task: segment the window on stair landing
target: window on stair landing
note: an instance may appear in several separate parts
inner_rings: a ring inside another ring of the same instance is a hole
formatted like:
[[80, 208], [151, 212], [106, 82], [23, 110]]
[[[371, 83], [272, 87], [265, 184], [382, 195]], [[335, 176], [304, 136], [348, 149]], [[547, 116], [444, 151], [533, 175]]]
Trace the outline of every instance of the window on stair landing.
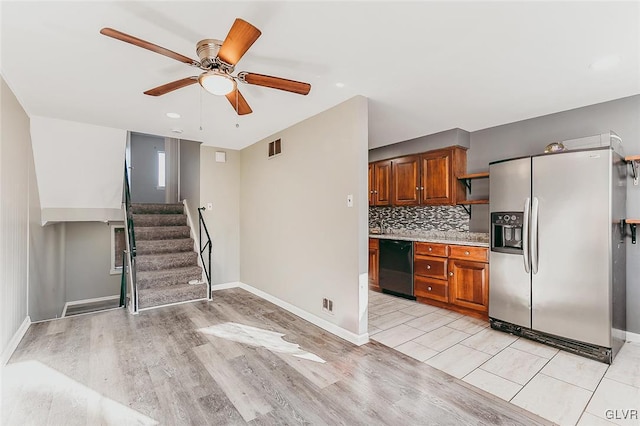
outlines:
[[111, 257], [110, 266], [111, 264], [110, 273], [113, 274], [121, 274], [123, 266], [123, 252], [126, 248], [125, 229], [123, 225], [111, 225]]
[[157, 161], [158, 165], [157, 172], [157, 183], [158, 189], [164, 189], [166, 184], [166, 176], [165, 172], [166, 168], [165, 157], [165, 151], [157, 151]]

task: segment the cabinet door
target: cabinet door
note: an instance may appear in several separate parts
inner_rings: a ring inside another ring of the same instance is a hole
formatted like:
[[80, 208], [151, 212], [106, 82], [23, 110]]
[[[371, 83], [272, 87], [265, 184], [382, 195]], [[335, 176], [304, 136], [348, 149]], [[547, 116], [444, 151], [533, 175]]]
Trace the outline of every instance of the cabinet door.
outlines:
[[392, 197], [392, 204], [405, 206], [408, 205], [418, 205], [420, 201], [419, 190], [420, 177], [419, 166], [420, 168], [419, 156], [408, 156], [399, 158], [392, 160], [392, 182], [393, 186]]
[[464, 307], [480, 311], [487, 312], [488, 308], [489, 280], [489, 265], [486, 263], [450, 259], [449, 264], [449, 291], [450, 303]]
[[369, 206], [370, 206], [374, 205], [375, 201], [375, 182], [374, 175], [375, 177], [374, 164], [369, 162], [368, 167], [368, 179], [369, 201]]
[[391, 184], [391, 160], [387, 160], [374, 163], [374, 197], [375, 195], [374, 205], [379, 206], [387, 206], [391, 204], [391, 198], [390, 194]]
[[422, 195], [421, 200], [422, 204], [430, 205], [439, 204], [451, 204], [453, 200], [451, 184], [451, 159], [451, 151], [448, 150], [444, 151], [437, 151], [430, 153], [421, 155], [421, 163], [422, 173], [420, 185]]
[[369, 251], [369, 285], [374, 287], [377, 289], [379, 286], [378, 282], [379, 272], [379, 250], [370, 248]]

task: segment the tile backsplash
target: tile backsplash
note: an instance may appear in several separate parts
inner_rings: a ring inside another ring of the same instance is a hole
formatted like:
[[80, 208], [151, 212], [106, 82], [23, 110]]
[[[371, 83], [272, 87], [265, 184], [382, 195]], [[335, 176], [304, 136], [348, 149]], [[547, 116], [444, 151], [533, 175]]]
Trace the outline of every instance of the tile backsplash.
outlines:
[[393, 230], [432, 231], [469, 231], [469, 216], [462, 206], [404, 206], [400, 207], [369, 207], [369, 228], [378, 227], [381, 219], [385, 228]]

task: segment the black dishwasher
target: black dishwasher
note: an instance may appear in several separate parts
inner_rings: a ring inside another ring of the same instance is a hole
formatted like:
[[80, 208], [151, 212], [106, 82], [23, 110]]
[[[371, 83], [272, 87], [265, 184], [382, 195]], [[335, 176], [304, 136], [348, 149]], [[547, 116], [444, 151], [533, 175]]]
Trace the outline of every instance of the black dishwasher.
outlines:
[[379, 239], [379, 286], [383, 292], [415, 300], [413, 286], [413, 241], [407, 241], [384, 239]]

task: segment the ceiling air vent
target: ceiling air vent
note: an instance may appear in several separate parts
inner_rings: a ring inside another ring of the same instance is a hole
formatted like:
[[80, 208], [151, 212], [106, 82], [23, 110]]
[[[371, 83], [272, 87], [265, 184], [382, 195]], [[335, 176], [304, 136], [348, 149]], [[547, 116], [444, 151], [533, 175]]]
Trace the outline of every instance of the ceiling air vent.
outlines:
[[278, 139], [274, 141], [269, 143], [268, 157], [271, 158], [280, 154], [281, 154], [281, 141], [282, 140]]

